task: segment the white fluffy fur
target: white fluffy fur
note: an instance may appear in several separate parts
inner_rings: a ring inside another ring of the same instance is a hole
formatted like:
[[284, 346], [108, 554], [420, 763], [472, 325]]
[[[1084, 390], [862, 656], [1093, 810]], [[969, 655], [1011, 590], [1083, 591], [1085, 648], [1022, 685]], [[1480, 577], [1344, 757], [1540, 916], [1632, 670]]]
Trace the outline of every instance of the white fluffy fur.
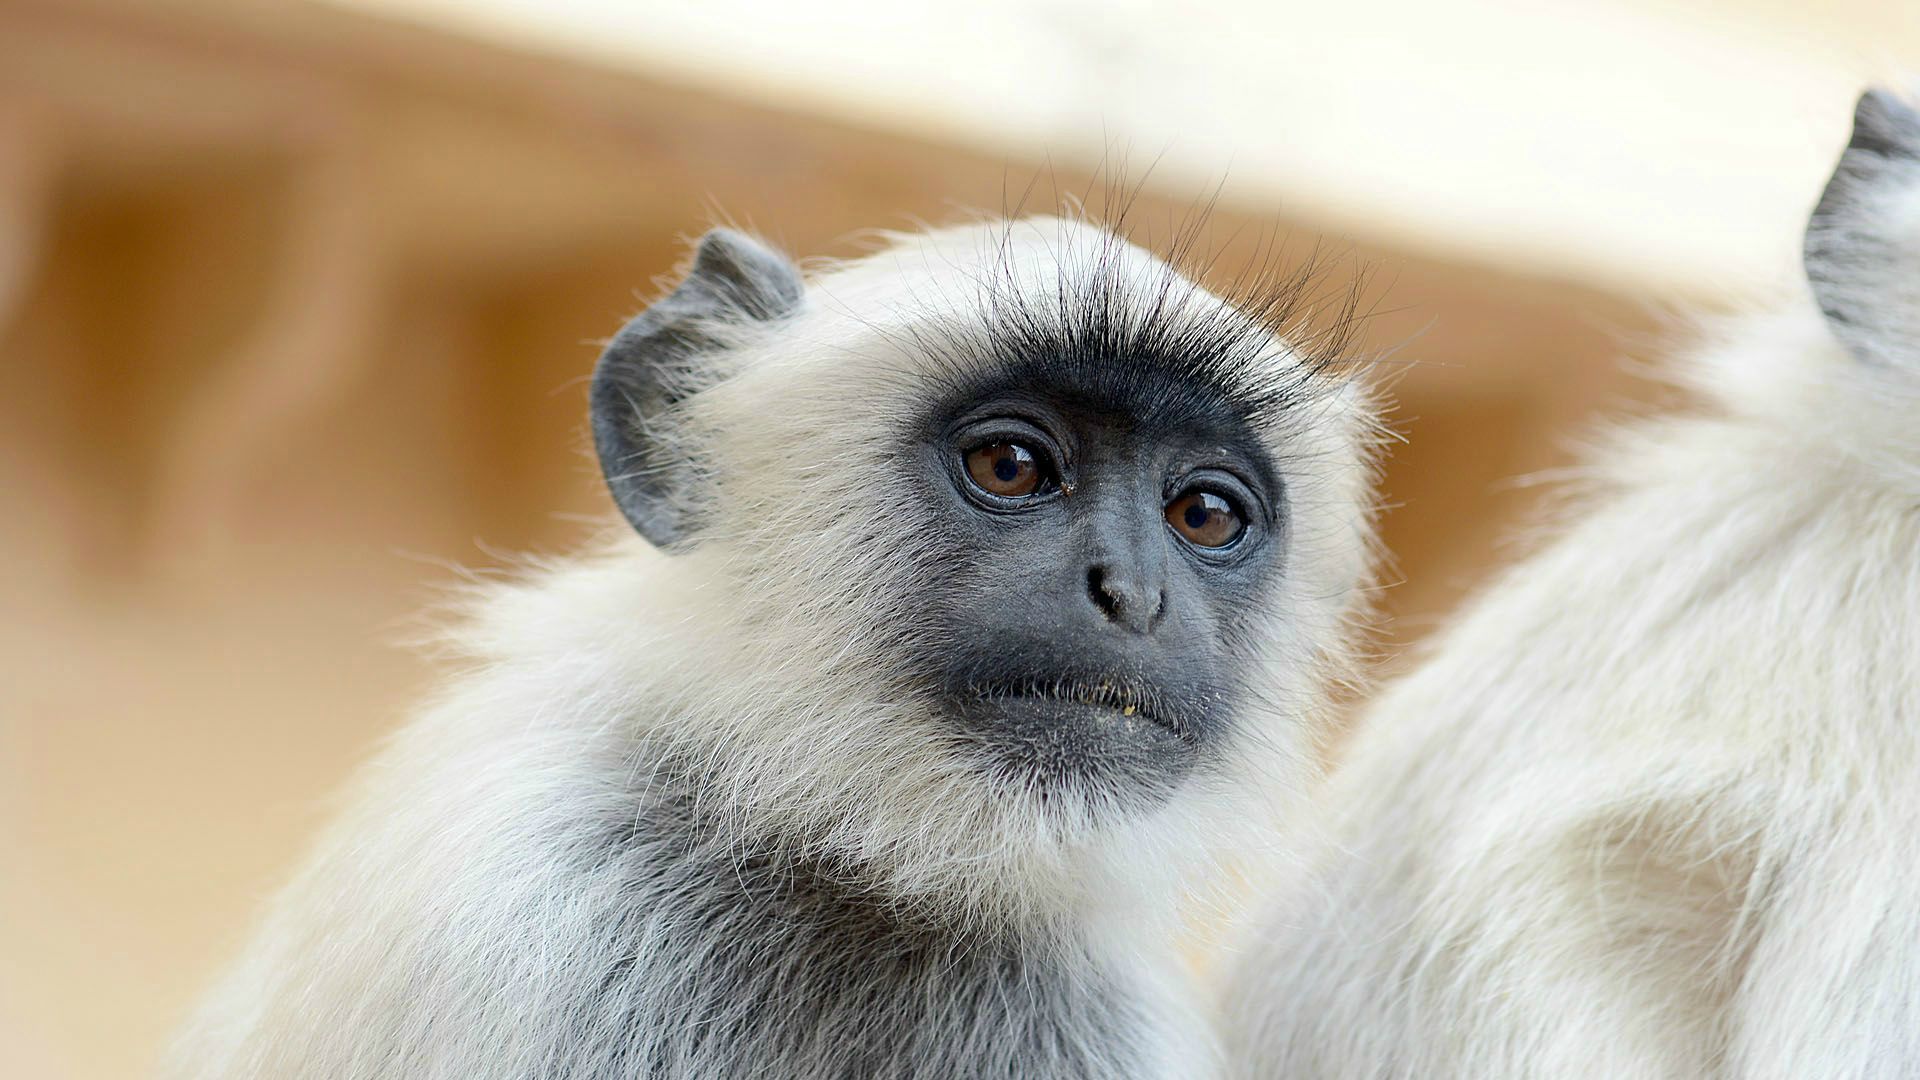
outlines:
[[[1866, 363], [1841, 348], [1804, 294], [1775, 312], [1732, 322], [1679, 368], [1706, 403], [1695, 415], [1635, 425], [1593, 458], [1591, 484], [1554, 540], [1495, 582], [1370, 709], [1326, 796], [1329, 821], [1301, 842], [1308, 871], [1282, 894], [1233, 981], [1230, 1052], [1238, 1075], [1287, 1078], [1742, 1077], [1796, 1080], [1920, 1076], [1920, 371], [1911, 340], [1890, 343], [1907, 364]], [[1880, 293], [1851, 296], [1864, 307], [1910, 302], [1920, 239], [1910, 216], [1863, 223], [1906, 252]]]
[[[1114, 258], [1149, 291], [1169, 274], [1159, 261], [1086, 225], [1048, 219], [897, 238], [883, 253], [816, 275], [799, 313], [770, 327], [728, 328], [730, 377], [690, 401], [681, 438], [710, 466], [714, 528], [685, 554], [663, 555], [631, 537], [485, 593], [458, 639], [469, 666], [357, 779], [348, 805], [191, 1026], [174, 1057], [177, 1074], [199, 1077], [501, 1077], [539, 1075], [563, 1038], [569, 986], [621, 959], [599, 935], [608, 909], [673, 902], [581, 871], [599, 837], [588, 825], [642, 813], [658, 762], [669, 760], [702, 780], [696, 798], [724, 844], [778, 858], [859, 866], [880, 902], [936, 924], [1012, 930], [1061, 955], [1090, 950], [1130, 976], [1148, 998], [1143, 1054], [1155, 1076], [1204, 1075], [1215, 1059], [1171, 944], [1174, 903], [1221, 847], [1234, 848], [1273, 824], [1270, 812], [1293, 786], [1329, 681], [1348, 671], [1347, 634], [1367, 552], [1366, 447], [1373, 436], [1363, 395], [1338, 376], [1313, 377], [1313, 400], [1268, 433], [1287, 485], [1294, 533], [1258, 679], [1260, 704], [1220, 770], [1202, 775], [1161, 808], [1131, 815], [1069, 802], [1050, 811], [959, 766], [921, 706], [889, 698], [890, 639], [923, 535], [885, 513], [904, 483], [883, 433], [926, 398], [928, 359], [913, 343], [980, 325], [983, 300], [1023, 293], [1044, 309], [1062, 281]], [[1222, 302], [1182, 283], [1175, 301], [1211, 312]], [[1275, 341], [1269, 362], [1297, 379], [1298, 357]], [[668, 910], [662, 934], [717, 933], [714, 926], [673, 924]], [[876, 545], [858, 535], [875, 524], [899, 533]], [[663, 1074], [700, 1075], [699, 1062], [674, 1060]], [[965, 1076], [967, 1046], [942, 1066]], [[808, 1002], [796, 993], [793, 1024], [806, 1025]]]

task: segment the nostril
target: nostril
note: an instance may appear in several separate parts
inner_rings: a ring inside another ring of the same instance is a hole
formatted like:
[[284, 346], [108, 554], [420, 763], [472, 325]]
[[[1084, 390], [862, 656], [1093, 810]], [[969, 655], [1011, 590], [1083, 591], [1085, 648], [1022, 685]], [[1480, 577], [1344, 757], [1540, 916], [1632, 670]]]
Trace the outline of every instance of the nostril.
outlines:
[[1119, 598], [1108, 587], [1106, 570], [1102, 567], [1096, 566], [1089, 569], [1087, 576], [1087, 585], [1089, 597], [1095, 605], [1109, 620], [1117, 620], [1121, 615]]

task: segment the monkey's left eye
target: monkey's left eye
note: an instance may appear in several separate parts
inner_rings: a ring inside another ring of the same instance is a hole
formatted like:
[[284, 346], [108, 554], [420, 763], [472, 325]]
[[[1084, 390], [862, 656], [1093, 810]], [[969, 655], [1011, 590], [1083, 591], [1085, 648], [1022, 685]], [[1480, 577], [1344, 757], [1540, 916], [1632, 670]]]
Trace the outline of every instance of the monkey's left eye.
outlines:
[[985, 445], [968, 452], [965, 457], [966, 471], [973, 484], [986, 493], [1003, 498], [1016, 499], [1030, 496], [1040, 491], [1048, 478], [1041, 457], [1025, 445], [1004, 441]]
[[1246, 531], [1245, 519], [1233, 502], [1224, 496], [1208, 490], [1193, 490], [1182, 495], [1166, 505], [1165, 516], [1170, 526], [1188, 542], [1203, 548], [1224, 548], [1235, 542]]

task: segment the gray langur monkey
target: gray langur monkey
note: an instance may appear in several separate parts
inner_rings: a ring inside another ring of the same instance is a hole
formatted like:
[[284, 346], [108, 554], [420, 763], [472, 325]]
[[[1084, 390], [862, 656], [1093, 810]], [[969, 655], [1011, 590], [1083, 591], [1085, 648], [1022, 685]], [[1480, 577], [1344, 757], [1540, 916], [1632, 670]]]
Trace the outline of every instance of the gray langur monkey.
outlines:
[[1869, 92], [1805, 235], [1806, 290], [1775, 312], [1736, 318], [1681, 370], [1708, 404], [1696, 414], [1633, 425], [1592, 463], [1591, 486], [1558, 536], [1493, 584], [1372, 707], [1326, 798], [1331, 816], [1233, 978], [1229, 1052], [1238, 1076], [1283, 1078], [1757, 1078], [1847, 1080], [1920, 1076], [1920, 112], [1888, 93]]
[[1231, 304], [1104, 229], [1037, 218], [896, 238], [883, 252], [803, 278], [784, 257], [728, 229], [704, 237], [683, 280], [611, 340], [591, 392], [594, 437], [612, 497], [637, 535], [485, 593], [456, 639], [471, 664], [359, 777], [344, 817], [329, 832], [175, 1048], [174, 1070], [196, 1078], [1176, 1077], [1212, 1074], [1219, 1059], [1172, 933], [1176, 901], [1217, 853], [1246, 845], [1301, 771], [1331, 683], [1350, 671], [1349, 630], [1368, 563], [1371, 409], [1330, 339], [1280, 340], [1271, 321], [1304, 298], [1298, 277]]

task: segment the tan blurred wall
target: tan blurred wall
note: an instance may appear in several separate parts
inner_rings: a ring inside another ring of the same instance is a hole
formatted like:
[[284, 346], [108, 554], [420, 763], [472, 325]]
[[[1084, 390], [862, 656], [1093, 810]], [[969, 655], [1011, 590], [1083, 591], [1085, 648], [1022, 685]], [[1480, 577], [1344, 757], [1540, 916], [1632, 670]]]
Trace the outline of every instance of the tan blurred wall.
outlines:
[[[564, 549], [607, 510], [582, 435], [584, 384], [596, 347], [721, 207], [798, 254], [853, 254], [853, 231], [999, 206], [1037, 175], [1042, 209], [1086, 178], [691, 93], [641, 78], [308, 7], [12, 0], [0, 14], [0, 868], [0, 1073], [27, 1078], [137, 1075], [325, 813], [327, 795], [401, 715], [429, 671], [402, 643], [458, 567], [498, 567], [505, 552]], [[1561, 461], [1557, 442], [1602, 401], [1639, 393], [1614, 360], [1618, 340], [1651, 324], [1635, 299], [1382, 249], [1359, 236], [1352, 253], [1375, 270], [1367, 348], [1389, 348], [1404, 434], [1386, 477], [1387, 535], [1404, 582], [1384, 592], [1390, 644], [1408, 642], [1487, 568], [1529, 496], [1502, 481]], [[1217, 214], [1216, 235], [1279, 226], [1309, 248], [1315, 225], [1244, 205]], [[1157, 229], [1188, 204], [1152, 193], [1133, 218]], [[1244, 244], [1215, 268], [1230, 276]]]

